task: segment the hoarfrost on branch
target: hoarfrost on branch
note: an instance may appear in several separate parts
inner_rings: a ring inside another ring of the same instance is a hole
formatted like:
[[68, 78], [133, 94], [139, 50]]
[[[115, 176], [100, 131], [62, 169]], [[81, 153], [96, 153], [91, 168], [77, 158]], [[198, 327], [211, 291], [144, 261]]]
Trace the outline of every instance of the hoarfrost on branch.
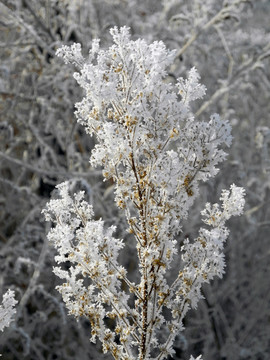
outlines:
[[[134, 235], [137, 251], [140, 280], [137, 284], [130, 281], [126, 269], [118, 263], [118, 256], [125, 243], [114, 237], [115, 227], [105, 228], [103, 220], [96, 220], [91, 205], [84, 201], [82, 191], [71, 197], [68, 181], [58, 185], [60, 198], [49, 202], [44, 212], [47, 220], [55, 224], [47, 236], [57, 249], [55, 274], [67, 282], [58, 287], [70, 313], [77, 317], [86, 316], [92, 324], [92, 341], [99, 339], [102, 343], [104, 352], [110, 352], [115, 359], [164, 359], [173, 354], [173, 343], [178, 332], [184, 329], [183, 320], [188, 310], [197, 307], [198, 301], [202, 298], [201, 287], [216, 276], [223, 277], [225, 263], [223, 251], [224, 243], [229, 233], [225, 223], [231, 216], [242, 214], [244, 203], [244, 190], [234, 185], [228, 190], [223, 190], [221, 197], [221, 206], [208, 204], [202, 213], [204, 223], [209, 227], [199, 229], [199, 236], [193, 241], [186, 239], [178, 255], [177, 235], [181, 232], [181, 222], [188, 217], [189, 210], [199, 193], [199, 185], [218, 173], [218, 164], [227, 157], [221, 145], [231, 146], [231, 124], [214, 113], [208, 122], [197, 120], [192, 113], [192, 102], [204, 96], [206, 88], [199, 83], [200, 76], [194, 67], [189, 71], [187, 79], [179, 78], [176, 84], [164, 82], [167, 68], [172, 64], [175, 52], [169, 51], [161, 40], [148, 45], [143, 39], [131, 40], [128, 27], [110, 29], [114, 44], [107, 50], [100, 49], [98, 40], [94, 40], [87, 60], [82, 57], [80, 44], [64, 46], [56, 52], [67, 63], [74, 63], [79, 71], [73, 75], [85, 92], [85, 96], [81, 102], [76, 104], [76, 117], [90, 135], [95, 135], [98, 142], [92, 152], [90, 160], [92, 166], [102, 166], [105, 180], [112, 179], [115, 185], [115, 199], [117, 206], [125, 212], [128, 232]], [[177, 276], [172, 283], [166, 275], [176, 255], [183, 260]], [[161, 343], [159, 336], [161, 330], [166, 336], [166, 341]], [[115, 326], [107, 326], [106, 319], [111, 319]], [[71, 265], [63, 268], [67, 261]]]

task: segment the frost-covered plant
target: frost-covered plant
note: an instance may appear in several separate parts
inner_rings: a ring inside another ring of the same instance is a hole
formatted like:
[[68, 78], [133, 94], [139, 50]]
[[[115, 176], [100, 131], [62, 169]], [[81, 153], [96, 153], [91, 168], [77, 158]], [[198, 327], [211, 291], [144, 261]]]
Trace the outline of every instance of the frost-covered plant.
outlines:
[[[199, 82], [199, 76], [195, 68], [191, 69], [187, 79], [179, 78], [175, 85], [165, 82], [166, 68], [172, 64], [176, 52], [167, 50], [163, 42], [155, 42], [149, 45], [142, 39], [131, 41], [128, 28], [110, 29], [115, 44], [107, 50], [99, 49], [99, 40], [94, 40], [87, 61], [82, 57], [80, 45], [64, 46], [56, 52], [68, 63], [74, 63], [80, 70], [74, 76], [87, 95], [77, 106], [76, 117], [90, 135], [95, 135], [98, 143], [92, 152], [90, 161], [93, 166], [102, 165], [105, 179], [113, 179], [115, 186], [115, 198], [117, 206], [125, 212], [129, 233], [133, 234], [136, 244], [140, 282], [130, 282], [126, 269], [118, 263], [118, 254], [124, 246], [123, 241], [114, 237], [115, 226], [106, 229], [103, 220], [94, 219], [92, 206], [83, 200], [83, 192], [76, 193], [73, 198], [69, 192], [69, 183], [65, 182], [57, 186], [61, 198], [50, 201], [44, 211], [46, 220], [56, 223], [47, 236], [58, 250], [56, 274], [67, 282], [58, 287], [71, 314], [89, 318], [92, 328], [92, 341], [99, 339], [102, 343], [104, 352], [110, 351], [115, 359], [163, 359], [174, 353], [173, 346], [176, 335], [184, 329], [183, 320], [188, 310], [197, 306], [198, 301], [202, 298], [201, 287], [216, 276], [222, 277], [224, 270], [223, 246], [229, 232], [224, 223], [232, 216], [241, 214], [244, 206], [244, 190], [234, 185], [228, 190], [223, 190], [220, 198], [222, 206], [207, 204], [202, 214], [209, 229], [201, 228], [198, 237], [193, 241], [186, 239], [178, 256], [177, 236], [181, 231], [181, 225], [199, 192], [199, 182], [206, 181], [218, 172], [217, 166], [227, 155], [219, 146], [231, 144], [230, 125], [215, 113], [208, 122], [196, 120], [191, 111], [191, 101], [202, 98], [206, 89]], [[175, 256], [179, 257], [179, 272], [172, 282], [167, 275]], [[165, 341], [160, 340], [161, 331], [165, 337]]]
[[0, 307], [0, 331], [3, 331], [6, 326], [7, 328], [12, 320], [13, 315], [16, 313], [16, 309], [14, 308], [17, 302], [15, 299], [15, 295], [13, 290], [8, 290], [3, 296], [2, 306], [1, 304]]

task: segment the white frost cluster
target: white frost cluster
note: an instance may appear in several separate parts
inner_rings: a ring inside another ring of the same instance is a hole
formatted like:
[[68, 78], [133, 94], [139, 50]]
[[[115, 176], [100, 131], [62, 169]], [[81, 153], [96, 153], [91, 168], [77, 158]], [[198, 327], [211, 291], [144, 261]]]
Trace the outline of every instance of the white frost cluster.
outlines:
[[3, 296], [2, 306], [1, 304], [0, 307], [0, 331], [3, 331], [6, 326], [7, 328], [12, 320], [13, 315], [16, 313], [16, 309], [14, 308], [17, 302], [15, 299], [15, 295], [13, 290], [8, 290]]
[[[155, 42], [149, 45], [142, 38], [135, 41], [130, 39], [129, 29], [125, 27], [119, 29], [115, 28], [111, 29], [114, 44], [107, 50], [100, 49], [98, 40], [94, 40], [88, 59], [83, 59], [78, 44], [60, 49], [58, 55], [78, 66], [79, 72], [74, 75], [79, 84], [85, 91], [85, 97], [77, 105], [76, 117], [89, 134], [96, 136], [98, 142], [92, 152], [90, 161], [93, 166], [102, 165], [105, 179], [112, 179], [115, 184], [115, 199], [118, 207], [125, 212], [129, 231], [136, 241], [140, 279], [138, 284], [129, 282], [126, 270], [118, 264], [118, 255], [123, 246], [123, 242], [113, 237], [114, 227], [105, 230], [103, 220], [94, 220], [92, 207], [83, 200], [83, 192], [70, 196], [68, 182], [59, 185], [60, 199], [51, 200], [44, 211], [46, 219], [55, 223], [48, 236], [60, 253], [56, 258], [59, 265], [54, 271], [61, 278], [67, 280], [59, 289], [70, 312], [76, 316], [84, 315], [90, 320], [92, 327], [92, 341], [97, 337], [102, 341], [104, 352], [110, 351], [115, 359], [163, 360], [174, 353], [173, 344], [177, 333], [183, 329], [183, 320], [188, 310], [196, 307], [201, 296], [201, 285], [224, 273], [223, 245], [229, 233], [224, 224], [231, 216], [242, 214], [244, 190], [232, 185], [230, 191], [223, 191], [221, 197], [222, 206], [207, 204], [203, 214], [205, 223], [211, 226], [210, 230], [201, 228], [197, 239], [192, 242], [187, 239], [181, 249], [183, 265], [173, 283], [167, 281], [166, 274], [177, 251], [176, 235], [180, 232], [183, 219], [187, 218], [189, 210], [199, 192], [199, 183], [216, 175], [219, 163], [225, 159], [226, 153], [220, 148], [223, 144], [230, 146], [232, 137], [230, 124], [215, 114], [206, 122], [195, 119], [191, 112], [190, 103], [205, 95], [205, 87], [199, 83], [200, 77], [195, 68], [190, 70], [187, 79], [179, 78], [176, 86], [163, 81], [167, 74], [165, 69], [173, 62], [174, 52], [167, 50], [163, 42]], [[160, 343], [158, 335], [161, 331], [168, 336], [165, 343]], [[111, 319], [113, 326], [107, 326], [106, 319]], [[164, 317], [165, 312], [172, 315]]]

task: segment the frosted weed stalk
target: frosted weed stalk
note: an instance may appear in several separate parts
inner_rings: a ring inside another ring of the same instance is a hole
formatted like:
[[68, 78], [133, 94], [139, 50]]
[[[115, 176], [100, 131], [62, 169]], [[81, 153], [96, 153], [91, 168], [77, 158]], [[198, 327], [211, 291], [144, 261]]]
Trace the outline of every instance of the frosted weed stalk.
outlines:
[[0, 331], [3, 331], [6, 326], [7, 328], [12, 320], [13, 316], [16, 312], [15, 304], [16, 305], [17, 304], [17, 300], [15, 298], [15, 292], [9, 289], [3, 296], [3, 300], [1, 305], [0, 306]]
[[[58, 287], [70, 313], [77, 317], [85, 316], [91, 321], [92, 341], [99, 339], [102, 343], [104, 352], [110, 352], [115, 359], [164, 359], [174, 353], [173, 345], [176, 335], [183, 330], [183, 320], [189, 308], [195, 308], [202, 297], [201, 286], [217, 276], [222, 277], [224, 270], [223, 246], [229, 232], [224, 223], [232, 216], [241, 214], [244, 206], [244, 190], [233, 185], [227, 190], [223, 190], [220, 199], [222, 204], [207, 204], [202, 214], [204, 223], [209, 227], [199, 229], [199, 236], [192, 242], [186, 239], [181, 249], [181, 255], [177, 254], [176, 235], [181, 231], [181, 221], [187, 218], [189, 210], [199, 192], [199, 181], [206, 181], [218, 172], [217, 164], [225, 159], [226, 154], [219, 146], [231, 144], [230, 125], [216, 114], [211, 116], [209, 122], [197, 121], [191, 113], [190, 103], [205, 94], [205, 87], [199, 83], [199, 76], [195, 68], [191, 69], [187, 79], [179, 78], [176, 85], [165, 83], [166, 69], [173, 61], [175, 52], [167, 50], [163, 42], [155, 42], [149, 45], [142, 39], [131, 41], [128, 27], [110, 29], [114, 44], [107, 50], [99, 49], [99, 40], [94, 40], [87, 60], [82, 57], [80, 44], [74, 44], [70, 47], [64, 46], [56, 52], [68, 63], [74, 63], [80, 71], [73, 75], [86, 94], [82, 101], [76, 104], [76, 117], [90, 135], [95, 135], [98, 143], [92, 152], [90, 161], [93, 166], [102, 165], [105, 179], [113, 179], [115, 186], [115, 199], [117, 206], [125, 212], [129, 232], [133, 234], [136, 242], [140, 280], [139, 284], [129, 281], [126, 269], [118, 263], [118, 253], [124, 246], [124, 241], [114, 238], [115, 227], [105, 228], [102, 220], [94, 220], [93, 208], [83, 198], [83, 192], [70, 196], [68, 181], [58, 185], [60, 199], [51, 200], [43, 211], [47, 220], [56, 224], [47, 235], [59, 252], [55, 261], [60, 265], [54, 269], [55, 274], [67, 282]], [[175, 255], [181, 256], [183, 265], [174, 281], [168, 281], [166, 274]], [[159, 332], [166, 333], [166, 342], [160, 343]], [[61, 268], [67, 261], [72, 264], [67, 271]], [[111, 319], [114, 325], [109, 327], [104, 319]], [[91, 279], [91, 285], [85, 285], [84, 278]]]

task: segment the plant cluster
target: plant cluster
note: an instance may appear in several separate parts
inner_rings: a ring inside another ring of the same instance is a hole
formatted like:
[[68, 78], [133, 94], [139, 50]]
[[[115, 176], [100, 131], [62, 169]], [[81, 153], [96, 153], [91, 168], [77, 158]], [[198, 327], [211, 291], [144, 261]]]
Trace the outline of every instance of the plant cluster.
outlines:
[[[215, 113], [208, 122], [195, 119], [191, 111], [190, 103], [204, 95], [205, 87], [199, 83], [199, 76], [195, 68], [191, 69], [187, 79], [179, 78], [176, 84], [165, 83], [166, 69], [173, 60], [174, 53], [167, 50], [163, 42], [155, 42], [149, 45], [143, 40], [132, 41], [127, 27], [116, 27], [110, 30], [114, 43], [108, 50], [99, 49], [99, 40], [94, 41], [87, 60], [83, 59], [79, 44], [63, 47], [56, 52], [67, 62], [74, 63], [81, 71], [74, 76], [86, 94], [82, 101], [76, 104], [76, 115], [89, 134], [96, 136], [98, 143], [93, 150], [90, 161], [93, 166], [102, 165], [105, 179], [112, 179], [115, 185], [115, 200], [119, 208], [124, 210], [128, 226], [127, 231], [135, 236], [140, 280], [137, 284], [129, 280], [126, 269], [118, 263], [118, 254], [124, 245], [122, 241], [113, 237], [115, 226], [105, 229], [103, 220], [94, 220], [93, 207], [83, 200], [83, 192], [76, 193], [73, 199], [69, 194], [68, 181], [58, 186], [61, 198], [49, 202], [45, 211], [46, 219], [56, 224], [47, 237], [59, 251], [56, 260], [60, 266], [55, 268], [55, 274], [67, 281], [58, 287], [71, 314], [78, 316], [84, 315], [91, 321], [93, 342], [98, 337], [102, 343], [104, 352], [110, 351], [115, 359], [154, 359], [161, 360], [174, 353], [173, 347], [174, 339], [183, 328], [183, 319], [190, 308], [196, 309], [201, 293], [202, 283], [207, 283], [216, 276], [222, 277], [224, 270], [223, 246], [229, 232], [224, 223], [232, 216], [241, 215], [244, 204], [244, 189], [232, 185], [229, 191], [223, 191], [220, 199], [223, 205], [207, 205], [202, 213], [204, 222], [213, 229], [200, 228], [198, 237], [193, 242], [186, 239], [181, 249], [182, 263], [177, 277], [172, 281], [165, 278], [173, 259], [178, 254], [176, 237], [181, 229], [181, 222], [188, 217], [188, 212], [199, 192], [199, 183], [213, 177], [218, 171], [217, 164], [225, 159], [225, 152], [219, 148], [224, 142], [228, 147], [231, 142], [230, 125]], [[160, 330], [167, 334], [165, 342], [160, 342], [159, 336]], [[112, 319], [114, 327], [106, 325], [106, 319]], [[65, 270], [67, 262], [72, 265]]]
[[1, 304], [0, 307], [0, 331], [3, 331], [6, 326], [7, 328], [12, 320], [13, 315], [16, 313], [16, 309], [14, 308], [17, 302], [15, 299], [15, 296], [14, 291], [8, 290], [3, 296], [2, 306]]

